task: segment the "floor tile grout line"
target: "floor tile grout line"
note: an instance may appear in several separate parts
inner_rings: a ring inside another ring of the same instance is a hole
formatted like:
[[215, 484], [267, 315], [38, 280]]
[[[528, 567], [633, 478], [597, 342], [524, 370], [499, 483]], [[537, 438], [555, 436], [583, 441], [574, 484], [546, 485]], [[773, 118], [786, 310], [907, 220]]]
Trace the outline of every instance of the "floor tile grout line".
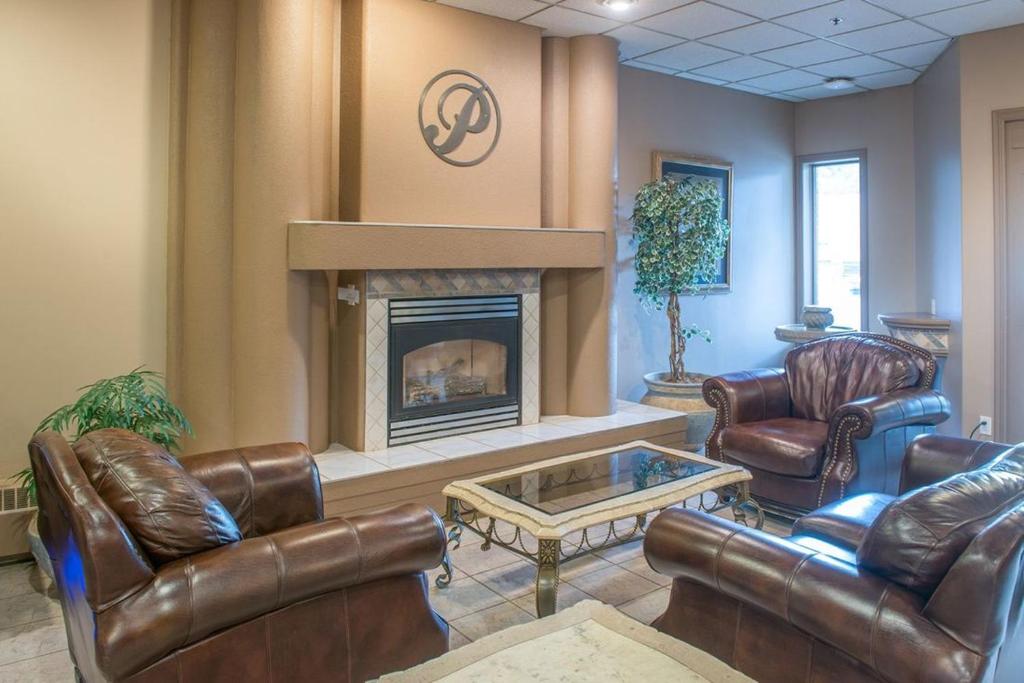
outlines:
[[664, 586], [658, 585], [655, 589], [645, 592], [618, 605], [611, 605], [617, 608], [624, 605], [629, 604], [636, 601], [649, 596], [661, 590], [670, 588], [670, 586]]
[[[452, 628], [452, 623], [494, 608], [503, 606], [505, 603], [513, 606], [517, 609], [533, 617], [533, 614], [503, 596], [498, 596], [502, 598], [502, 602], [482, 608], [470, 613], [461, 616], [456, 619], [451, 620], [449, 623], [450, 628]], [[459, 632], [468, 638], [464, 632], [460, 631]], [[458, 631], [458, 627], [454, 627]]]
[[11, 666], [22, 663], [63, 652], [67, 652], [70, 658], [69, 647], [64, 647], [52, 651], [44, 652], [28, 657], [10, 661], [11, 662], [0, 663], [0, 671], [5, 667]]
[[13, 625], [6, 625], [2, 628], [0, 628], [0, 632], [10, 630], [18, 629], [46, 622], [54, 622], [63, 621], [63, 614], [53, 616]]

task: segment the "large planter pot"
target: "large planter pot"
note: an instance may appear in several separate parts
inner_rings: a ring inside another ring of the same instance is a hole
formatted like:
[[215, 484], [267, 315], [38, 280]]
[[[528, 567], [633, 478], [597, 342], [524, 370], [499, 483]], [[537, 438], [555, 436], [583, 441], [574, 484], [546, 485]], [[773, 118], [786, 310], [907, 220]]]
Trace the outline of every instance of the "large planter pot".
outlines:
[[677, 383], [666, 381], [670, 373], [661, 372], [646, 374], [643, 379], [647, 387], [647, 392], [640, 402], [643, 404], [687, 413], [688, 421], [685, 449], [702, 453], [706, 439], [714, 423], [715, 410], [704, 401], [702, 394], [702, 384], [707, 375], [691, 374], [687, 377], [700, 380], [695, 382]]
[[38, 566], [47, 576], [53, 579], [54, 575], [50, 559], [40, 537], [37, 523], [38, 519], [37, 515], [34, 515], [28, 526], [27, 535], [31, 553], [35, 559]]

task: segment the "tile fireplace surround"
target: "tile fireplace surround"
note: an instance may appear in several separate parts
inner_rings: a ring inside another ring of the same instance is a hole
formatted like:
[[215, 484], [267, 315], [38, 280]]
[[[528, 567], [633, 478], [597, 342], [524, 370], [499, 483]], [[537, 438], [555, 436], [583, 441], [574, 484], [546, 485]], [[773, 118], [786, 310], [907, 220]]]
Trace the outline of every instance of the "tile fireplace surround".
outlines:
[[521, 393], [521, 425], [532, 425], [539, 422], [540, 356], [540, 271], [535, 269], [476, 269], [472, 270], [384, 270], [366, 272], [366, 331], [364, 407], [365, 413], [365, 451], [378, 451], [388, 447], [389, 413], [388, 409], [389, 363], [389, 309], [394, 300], [434, 297], [461, 297], [491, 295], [516, 295], [521, 297], [520, 381]]

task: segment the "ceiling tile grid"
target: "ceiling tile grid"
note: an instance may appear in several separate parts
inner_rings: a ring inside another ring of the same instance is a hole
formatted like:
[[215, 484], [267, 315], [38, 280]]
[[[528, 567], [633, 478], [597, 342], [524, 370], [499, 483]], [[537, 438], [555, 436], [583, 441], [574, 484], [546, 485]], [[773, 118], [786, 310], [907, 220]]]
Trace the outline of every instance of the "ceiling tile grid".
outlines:
[[[546, 37], [604, 33], [620, 42], [620, 62], [631, 66], [792, 102], [910, 84], [947, 48], [955, 36], [1024, 22], [1024, 0], [638, 0], [624, 9], [615, 9], [597, 0], [425, 0], [538, 26]], [[825, 87], [826, 78], [852, 78], [853, 87], [835, 91]]]

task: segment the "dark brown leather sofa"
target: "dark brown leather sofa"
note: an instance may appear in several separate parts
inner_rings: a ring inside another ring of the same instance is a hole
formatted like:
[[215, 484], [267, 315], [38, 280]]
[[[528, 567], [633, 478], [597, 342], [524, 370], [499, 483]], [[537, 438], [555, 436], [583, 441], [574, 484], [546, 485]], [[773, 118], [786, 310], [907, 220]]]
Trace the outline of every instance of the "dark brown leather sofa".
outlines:
[[[440, 519], [426, 507], [411, 505], [348, 519], [324, 519], [318, 470], [305, 445], [285, 444], [237, 449], [188, 457], [179, 466], [213, 493], [236, 523], [239, 540], [175, 560], [159, 562], [110, 505], [137, 502], [100, 496], [117, 472], [111, 469], [95, 484], [83, 469], [90, 454], [54, 433], [37, 434], [29, 448], [39, 492], [39, 529], [54, 566], [71, 652], [80, 680], [149, 682], [180, 681], [361, 681], [417, 664], [447, 652], [448, 626], [430, 607], [424, 570], [438, 566], [446, 544]], [[136, 490], [157, 498], [162, 514], [146, 521], [171, 545], [195, 530], [169, 527], [167, 517], [175, 514], [181, 481], [166, 479], [129, 482]], [[112, 458], [134, 457], [154, 444], [122, 434], [93, 433], [88, 436], [93, 450], [118, 439]], [[226, 518], [221, 526], [235, 528]]]
[[873, 491], [895, 493], [904, 449], [914, 437], [927, 432], [950, 416], [949, 402], [933, 388], [937, 363], [930, 352], [890, 337], [860, 333], [823, 338], [794, 348], [786, 356], [784, 369], [766, 369], [731, 373], [708, 379], [703, 385], [704, 400], [716, 410], [715, 422], [706, 442], [706, 454], [711, 458], [741, 465], [752, 473], [751, 492], [770, 511], [791, 518], [851, 494]]
[[654, 570], [674, 578], [668, 608], [652, 625], [662, 631], [697, 646], [763, 683], [886, 681], [890, 683], [1007, 683], [1024, 680], [1024, 630], [1020, 618], [1024, 595], [1024, 448], [930, 435], [914, 440], [903, 463], [903, 495], [865, 494], [832, 504], [799, 520], [788, 540], [691, 510], [669, 509], [654, 519], [645, 541], [645, 554]]

